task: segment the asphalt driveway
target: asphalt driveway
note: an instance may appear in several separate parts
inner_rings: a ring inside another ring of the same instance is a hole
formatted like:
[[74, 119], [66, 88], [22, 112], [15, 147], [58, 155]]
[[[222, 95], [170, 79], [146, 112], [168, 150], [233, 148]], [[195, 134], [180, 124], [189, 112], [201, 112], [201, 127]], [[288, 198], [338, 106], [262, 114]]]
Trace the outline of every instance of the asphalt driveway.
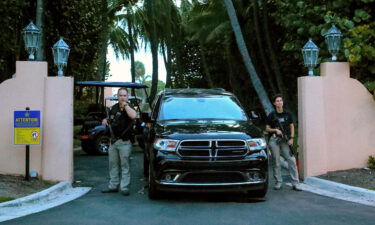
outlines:
[[79, 199], [49, 210], [2, 223], [3, 224], [23, 224], [27, 225], [38, 224], [58, 225], [71, 224], [195, 224], [209, 225], [214, 224], [268, 224], [272, 225], [283, 224], [328, 224], [374, 224], [375, 218], [375, 208], [358, 204], [316, 195], [308, 192], [296, 192], [285, 186], [281, 191], [274, 191], [271, 184], [265, 201], [247, 199], [241, 194], [219, 193], [213, 194], [167, 194], [163, 200], [152, 201], [147, 198], [147, 192], [144, 188], [142, 153], [135, 149], [131, 163], [133, 173], [132, 177], [131, 196], [125, 197], [119, 193], [103, 194], [99, 191], [105, 187], [108, 179], [107, 156], [91, 156], [78, 152], [75, 156], [75, 185], [82, 186], [93, 186], [92, 191]]

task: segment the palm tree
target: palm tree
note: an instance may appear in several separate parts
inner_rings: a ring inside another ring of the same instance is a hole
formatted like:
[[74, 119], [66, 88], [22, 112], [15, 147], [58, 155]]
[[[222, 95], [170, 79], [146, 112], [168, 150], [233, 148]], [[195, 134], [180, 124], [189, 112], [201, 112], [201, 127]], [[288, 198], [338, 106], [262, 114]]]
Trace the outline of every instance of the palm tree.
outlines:
[[[197, 41], [199, 45], [200, 51], [201, 61], [204, 75], [209, 87], [214, 87], [214, 78], [211, 74], [207, 54], [210, 48], [209, 46], [213, 43], [218, 42], [226, 48], [224, 49], [228, 49], [232, 38], [229, 34], [231, 29], [229, 21], [226, 18], [226, 13], [222, 6], [220, 2], [216, 1], [212, 1], [205, 4], [197, 2], [193, 2], [193, 6], [189, 7], [189, 3], [186, 2], [184, 8], [187, 8], [187, 17], [185, 14], [183, 17], [183, 22], [185, 26], [190, 41]], [[229, 69], [229, 77], [232, 77], [231, 71]]]
[[146, 15], [146, 19], [143, 24], [144, 38], [146, 40], [150, 43], [150, 47], [152, 56], [152, 78], [150, 96], [151, 101], [153, 100], [157, 92], [158, 76], [158, 51], [159, 45], [156, 27], [157, 25], [157, 17], [156, 15], [157, 9], [155, 8], [157, 4], [154, 0], [145, 0], [143, 8], [144, 8], [144, 14]]
[[227, 11], [236, 40], [238, 47], [245, 65], [250, 77], [250, 79], [257, 94], [263, 107], [263, 108], [267, 115], [273, 111], [273, 107], [266, 92], [262, 83], [261, 82], [252, 62], [243, 37], [241, 28], [239, 24], [234, 6], [232, 0], [224, 0], [225, 7]]
[[131, 0], [101, 0], [102, 30], [100, 36], [100, 40], [99, 44], [100, 46], [98, 67], [97, 76], [97, 80], [104, 80], [105, 76], [107, 61], [107, 57], [106, 59], [108, 45], [111, 44], [114, 49], [116, 56], [120, 55], [125, 56], [129, 55], [129, 49], [134, 48], [135, 45], [131, 41], [131, 46], [128, 41], [129, 35], [124, 29], [121, 25], [124, 18], [124, 14], [116, 14], [119, 12], [125, 7], [131, 4], [135, 4], [135, 1]]
[[126, 13], [122, 14], [123, 18], [124, 26], [126, 26], [128, 31], [129, 52], [131, 64], [131, 72], [132, 82], [136, 82], [136, 68], [134, 54], [139, 48], [138, 43], [138, 38], [140, 35], [141, 30], [140, 27], [143, 23], [144, 17], [142, 10], [135, 4], [128, 4], [126, 8]]
[[38, 51], [36, 53], [36, 59], [37, 61], [41, 61], [45, 60], [44, 46], [45, 42], [44, 27], [44, 1], [42, 0], [37, 0], [36, 17], [36, 26], [38, 26], [39, 27], [41, 31], [40, 44]]
[[145, 67], [143, 63], [139, 61], [135, 61], [135, 75], [136, 80], [140, 82], [140, 83], [144, 83], [143, 82], [145, 79], [144, 74], [145, 76]]
[[150, 45], [151, 52], [152, 56], [152, 63], [153, 67], [152, 76], [152, 84], [150, 94], [151, 101], [157, 93], [158, 79], [158, 56], [159, 46], [162, 50], [162, 53], [166, 51], [165, 60], [166, 67], [169, 72], [172, 71], [168, 69], [171, 61], [171, 48], [173, 44], [173, 38], [177, 37], [172, 37], [174, 28], [174, 22], [173, 12], [176, 12], [175, 6], [172, 0], [144, 0], [144, 12], [145, 16], [144, 29], [144, 38]]
[[[183, 31], [181, 20], [181, 15], [178, 9], [173, 0], [164, 0], [160, 3], [164, 4], [161, 6], [164, 10], [160, 14], [158, 21], [161, 27], [163, 27], [163, 32], [160, 33], [160, 37], [161, 53], [162, 53], [167, 74], [166, 79], [166, 87], [172, 87], [171, 77], [174, 72], [172, 69], [172, 58], [177, 64], [180, 57], [181, 40], [185, 39], [182, 31]], [[172, 51], [175, 54], [172, 57]]]

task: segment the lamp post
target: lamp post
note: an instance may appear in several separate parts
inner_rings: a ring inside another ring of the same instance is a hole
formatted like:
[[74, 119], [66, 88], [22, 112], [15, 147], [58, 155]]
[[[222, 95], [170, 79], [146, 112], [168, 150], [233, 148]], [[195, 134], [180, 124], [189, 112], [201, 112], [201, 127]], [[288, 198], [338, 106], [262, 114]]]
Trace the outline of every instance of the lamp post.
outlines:
[[307, 68], [308, 66], [308, 75], [310, 76], [314, 76], [313, 69], [317, 64], [319, 49], [311, 39], [311, 37], [307, 43], [306, 43], [302, 49], [301, 49], [304, 61], [304, 64]]
[[31, 22], [22, 30], [25, 48], [29, 55], [29, 60], [34, 60], [35, 58], [34, 54], [37, 50], [39, 48], [40, 40], [40, 35], [41, 33], [39, 28]]
[[67, 66], [67, 63], [70, 50], [69, 46], [65, 43], [62, 37], [60, 37], [60, 40], [55, 43], [52, 49], [53, 53], [54, 62], [58, 69], [58, 76], [63, 76], [63, 68]]
[[337, 57], [336, 56], [340, 49], [341, 44], [341, 40], [342, 34], [340, 30], [333, 25], [332, 26], [324, 35], [325, 39], [325, 40], [328, 46], [328, 49], [332, 56], [332, 61], [336, 61], [337, 59]]

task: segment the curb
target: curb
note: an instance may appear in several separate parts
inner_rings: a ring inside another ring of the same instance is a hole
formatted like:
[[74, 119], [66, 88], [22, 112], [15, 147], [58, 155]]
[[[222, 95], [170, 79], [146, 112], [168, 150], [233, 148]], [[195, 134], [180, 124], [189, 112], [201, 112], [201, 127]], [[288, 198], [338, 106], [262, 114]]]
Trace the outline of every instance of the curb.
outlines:
[[23, 205], [24, 204], [28, 204], [37, 202], [44, 198], [48, 199], [50, 196], [56, 193], [62, 192], [67, 189], [72, 187], [69, 183], [65, 182], [61, 182], [49, 188], [39, 192], [23, 197], [11, 201], [3, 202], [5, 203], [0, 203], [0, 208], [5, 207], [19, 207]]
[[301, 183], [301, 187], [303, 190], [315, 193], [321, 195], [334, 198], [353, 202], [375, 207], [375, 191], [370, 190], [362, 188], [356, 187], [351, 186], [339, 183], [318, 178], [314, 177], [307, 177], [304, 179], [304, 183]]
[[49, 188], [37, 193], [0, 204], [0, 222], [39, 212], [60, 205], [78, 198], [90, 191], [92, 189], [85, 187], [73, 188], [70, 183], [65, 182], [61, 182]]

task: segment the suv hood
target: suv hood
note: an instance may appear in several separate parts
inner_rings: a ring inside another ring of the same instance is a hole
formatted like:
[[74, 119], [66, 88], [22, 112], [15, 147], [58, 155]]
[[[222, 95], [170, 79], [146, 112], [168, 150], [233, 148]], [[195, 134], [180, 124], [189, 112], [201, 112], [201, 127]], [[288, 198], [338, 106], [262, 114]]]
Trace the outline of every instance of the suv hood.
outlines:
[[216, 138], [224, 138], [228, 139], [235, 138], [245, 139], [263, 137], [263, 131], [248, 121], [224, 120], [214, 120], [194, 120], [158, 121], [155, 128], [157, 134], [162, 137], [166, 137], [174, 139]]

